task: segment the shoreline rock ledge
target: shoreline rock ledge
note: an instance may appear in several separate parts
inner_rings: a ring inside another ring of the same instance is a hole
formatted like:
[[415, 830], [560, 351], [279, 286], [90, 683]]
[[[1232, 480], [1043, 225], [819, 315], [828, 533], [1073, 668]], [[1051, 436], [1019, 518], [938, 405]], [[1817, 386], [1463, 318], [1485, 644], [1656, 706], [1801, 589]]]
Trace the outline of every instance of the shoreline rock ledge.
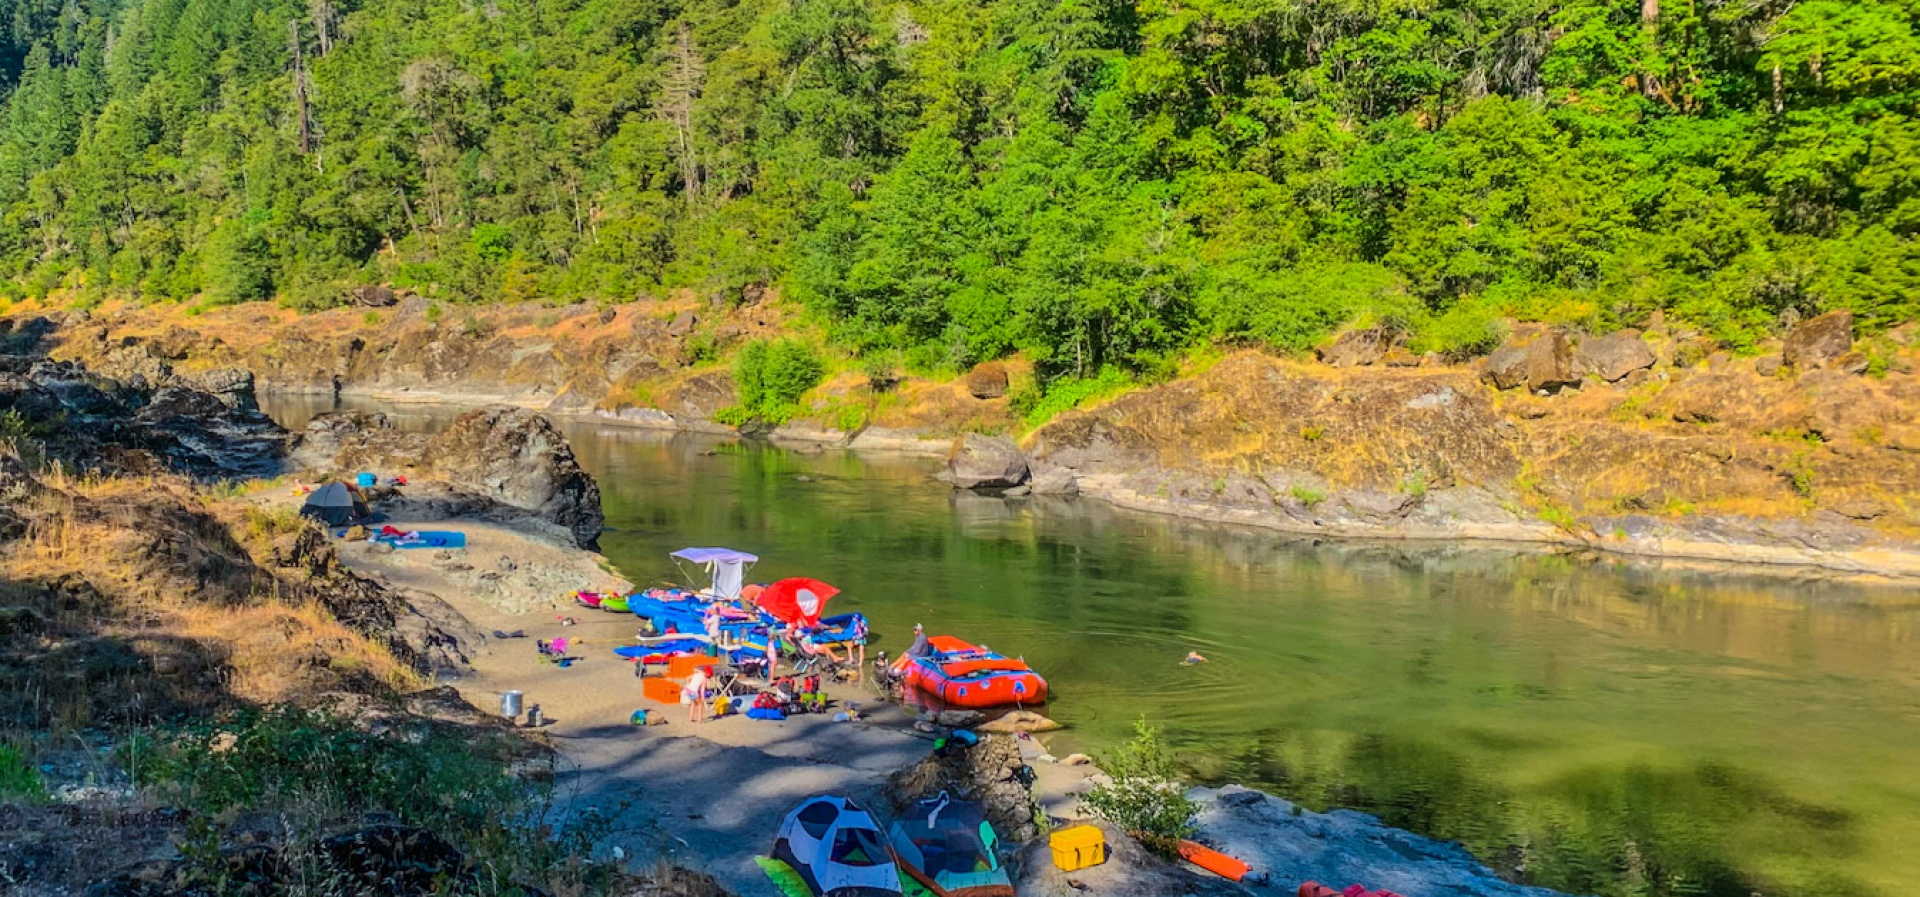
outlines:
[[542, 415], [523, 408], [490, 405], [463, 413], [442, 431], [432, 435], [400, 432], [383, 413], [352, 411], [319, 414], [308, 424], [291, 456], [296, 465], [307, 470], [351, 475], [359, 471], [406, 474], [410, 481], [403, 501], [427, 517], [473, 516], [530, 520], [565, 533], [575, 546], [595, 551], [604, 523], [600, 489], [592, 476], [582, 469], [567, 439]]

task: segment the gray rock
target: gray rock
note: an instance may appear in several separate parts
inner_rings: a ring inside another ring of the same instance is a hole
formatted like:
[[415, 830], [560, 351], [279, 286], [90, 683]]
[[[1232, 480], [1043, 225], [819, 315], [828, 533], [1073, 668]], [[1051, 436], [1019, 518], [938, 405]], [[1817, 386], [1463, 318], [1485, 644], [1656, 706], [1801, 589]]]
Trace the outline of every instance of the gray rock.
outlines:
[[1530, 390], [1553, 392], [1565, 387], [1578, 385], [1580, 377], [1574, 368], [1573, 350], [1562, 332], [1551, 331], [1529, 344], [1525, 367], [1527, 385]]
[[1577, 385], [1580, 378], [1575, 369], [1573, 350], [1562, 332], [1555, 330], [1520, 332], [1487, 358], [1482, 377], [1501, 389], [1512, 389], [1524, 386], [1531, 391], [1555, 392], [1565, 387]]
[[1857, 351], [1849, 351], [1832, 362], [1833, 368], [1847, 374], [1858, 375], [1866, 373], [1870, 366], [1870, 360], [1864, 353]]
[[1394, 346], [1394, 336], [1380, 327], [1344, 331], [1330, 344], [1315, 349], [1316, 356], [1321, 362], [1337, 367], [1369, 366], [1379, 363]]
[[1658, 358], [1635, 330], [1623, 330], [1583, 341], [1575, 354], [1576, 371], [1581, 374], [1592, 374], [1609, 383], [1620, 381], [1635, 371], [1652, 367]]
[[1853, 317], [1852, 312], [1843, 310], [1827, 313], [1801, 322], [1788, 333], [1783, 343], [1782, 354], [1786, 363], [1799, 370], [1823, 366], [1840, 358], [1851, 350], [1853, 342]]
[[956, 441], [948, 460], [948, 470], [956, 487], [967, 489], [992, 489], [1007, 488], [1025, 483], [1030, 473], [1027, 460], [1017, 445], [1007, 438], [970, 433]]
[[938, 713], [936, 719], [939, 725], [951, 728], [970, 728], [984, 722], [986, 716], [979, 711], [960, 709], [956, 710], [943, 710]]
[[674, 337], [682, 337], [690, 334], [698, 323], [699, 318], [691, 309], [678, 313], [667, 326], [667, 333]]
[[1757, 359], [1755, 363], [1755, 372], [1759, 375], [1765, 377], [1775, 376], [1784, 364], [1784, 359], [1779, 355], [1768, 355]]
[[1071, 470], [1042, 462], [1035, 462], [1030, 465], [1031, 477], [1028, 485], [1034, 495], [1076, 495], [1079, 490], [1077, 477]]
[[391, 307], [397, 304], [398, 300], [393, 290], [383, 285], [364, 285], [353, 290], [352, 294], [355, 301], [364, 306], [379, 308]]
[[580, 467], [568, 441], [545, 417], [525, 409], [497, 406], [469, 411], [428, 441], [424, 457], [435, 475], [511, 506], [532, 511], [542, 518], [569, 530], [580, 547], [593, 548], [605, 524], [597, 482]]
[[1341, 494], [1340, 502], [1358, 516], [1371, 521], [1382, 521], [1398, 519], [1406, 516], [1419, 502], [1418, 496], [1394, 492], [1384, 492], [1365, 490], [1359, 490]]
[[1274, 882], [1291, 886], [1308, 879], [1341, 887], [1354, 882], [1407, 895], [1471, 894], [1477, 897], [1556, 897], [1553, 891], [1506, 882], [1457, 843], [1439, 841], [1387, 826], [1371, 815], [1348, 810], [1313, 813], [1282, 799], [1236, 785], [1218, 789], [1196, 788], [1188, 793], [1201, 807], [1197, 821], [1201, 839], [1222, 852], [1247, 861]]

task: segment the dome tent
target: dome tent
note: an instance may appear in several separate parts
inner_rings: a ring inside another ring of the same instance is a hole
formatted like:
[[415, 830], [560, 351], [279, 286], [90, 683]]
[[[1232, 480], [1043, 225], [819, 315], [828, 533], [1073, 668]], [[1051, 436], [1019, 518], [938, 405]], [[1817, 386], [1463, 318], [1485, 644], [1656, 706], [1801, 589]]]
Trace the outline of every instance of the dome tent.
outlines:
[[372, 515], [368, 506], [358, 491], [344, 483], [336, 481], [314, 490], [308, 497], [300, 511], [302, 516], [313, 518], [329, 526], [342, 526], [370, 519]]
[[791, 868], [815, 897], [897, 897], [902, 893], [897, 869], [882, 834], [871, 815], [850, 800], [836, 796], [817, 796], [801, 803], [784, 819], [774, 843], [772, 859]]

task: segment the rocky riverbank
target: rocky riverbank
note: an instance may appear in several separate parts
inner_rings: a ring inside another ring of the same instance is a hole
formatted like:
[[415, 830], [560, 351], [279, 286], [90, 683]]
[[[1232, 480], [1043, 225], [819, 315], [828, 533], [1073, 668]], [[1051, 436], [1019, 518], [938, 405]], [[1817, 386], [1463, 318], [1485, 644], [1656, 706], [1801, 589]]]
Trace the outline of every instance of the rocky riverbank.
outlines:
[[[1331, 537], [1490, 540], [1908, 579], [1920, 573], [1920, 389], [1912, 327], [1858, 341], [1850, 316], [1840, 313], [1783, 325], [1781, 339], [1740, 356], [1665, 321], [1596, 338], [1564, 329], [1516, 325], [1506, 343], [1482, 358], [1454, 360], [1409, 355], [1391, 330], [1344, 333], [1308, 362], [1239, 351], [1172, 381], [1065, 414], [1027, 433], [1009, 403], [1022, 371], [993, 363], [951, 381], [841, 373], [808, 396], [809, 416], [770, 431], [773, 441], [956, 456], [957, 485], [1091, 496], [1129, 507]], [[241, 366], [275, 389], [363, 395], [398, 401], [499, 402], [634, 426], [729, 432], [712, 417], [737, 399], [729, 371], [715, 361], [746, 340], [783, 334], [794, 326], [780, 302], [767, 299], [720, 312], [686, 301], [643, 302], [611, 309], [490, 307], [444, 312], [418, 299], [302, 317], [261, 305], [214, 310], [188, 323], [164, 310], [129, 308], [12, 319], [11, 334], [49, 354], [152, 378]]]

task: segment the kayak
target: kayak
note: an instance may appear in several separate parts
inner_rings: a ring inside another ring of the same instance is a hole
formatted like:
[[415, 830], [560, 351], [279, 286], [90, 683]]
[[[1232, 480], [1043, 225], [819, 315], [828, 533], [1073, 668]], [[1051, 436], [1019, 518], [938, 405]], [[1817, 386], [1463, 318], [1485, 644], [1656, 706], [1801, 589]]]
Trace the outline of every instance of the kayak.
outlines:
[[984, 708], [1012, 705], [1041, 704], [1047, 699], [1047, 683], [1022, 660], [1008, 657], [950, 636], [935, 636], [928, 639], [935, 652], [930, 656], [902, 656], [893, 666], [908, 684], [939, 699], [946, 704], [964, 708]]
[[604, 611], [623, 613], [630, 612], [629, 602], [630, 596], [609, 594], [602, 597], [598, 607]]
[[576, 591], [572, 597], [581, 605], [591, 608], [599, 608], [606, 595], [600, 592]]

